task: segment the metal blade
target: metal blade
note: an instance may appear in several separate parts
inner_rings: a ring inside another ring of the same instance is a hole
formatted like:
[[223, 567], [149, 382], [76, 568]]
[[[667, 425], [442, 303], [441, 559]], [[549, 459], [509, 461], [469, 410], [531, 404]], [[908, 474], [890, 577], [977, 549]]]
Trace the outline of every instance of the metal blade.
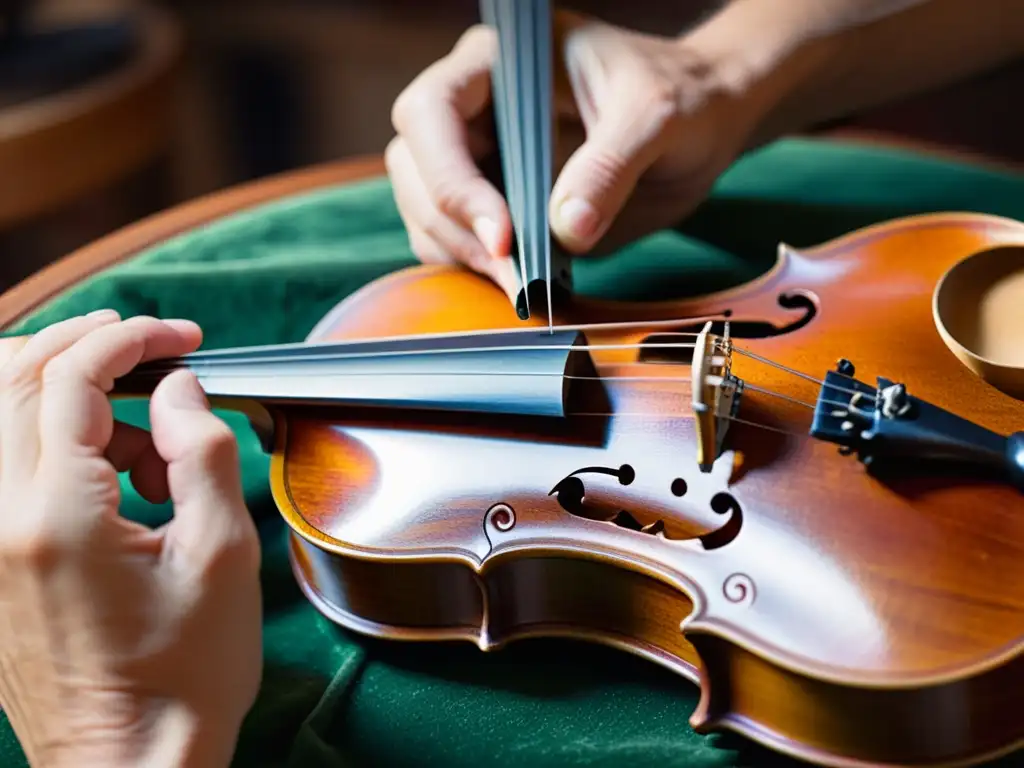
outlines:
[[552, 35], [552, 10], [549, 0], [480, 0], [482, 22], [496, 30], [499, 48], [493, 71], [493, 99], [501, 164], [513, 227], [519, 264], [518, 291], [514, 300], [518, 315], [524, 320], [532, 317], [532, 306], [540, 296], [546, 299], [549, 332], [553, 329], [553, 290], [571, 291], [571, 261], [552, 241], [548, 208], [553, 181], [554, 91], [554, 65]]

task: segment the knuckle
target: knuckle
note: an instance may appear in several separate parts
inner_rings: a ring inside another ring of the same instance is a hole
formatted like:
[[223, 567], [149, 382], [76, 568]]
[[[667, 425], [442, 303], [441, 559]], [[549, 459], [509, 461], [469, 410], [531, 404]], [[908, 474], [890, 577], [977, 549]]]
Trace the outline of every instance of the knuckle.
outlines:
[[466, 183], [464, 179], [446, 174], [440, 178], [434, 183], [431, 193], [432, 200], [441, 213], [450, 217], [460, 217], [466, 209], [470, 190], [472, 185]]
[[612, 147], [603, 147], [593, 152], [588, 159], [587, 175], [590, 185], [603, 192], [617, 185], [624, 175], [628, 166], [628, 161], [622, 154], [617, 152]]
[[448, 222], [447, 217], [439, 210], [433, 210], [425, 217], [421, 223], [422, 229], [427, 236], [436, 240], [443, 240]]
[[[49, 522], [51, 518], [45, 515], [34, 514], [9, 521], [5, 524], [0, 546], [4, 561], [18, 568], [38, 573], [45, 573], [57, 567], [67, 552], [66, 538], [60, 535], [60, 530]], [[28, 499], [19, 499], [18, 505], [30, 505], [33, 512], [38, 512], [37, 506]]]
[[36, 384], [36, 371], [30, 369], [15, 359], [0, 367], [0, 397], [15, 396]]
[[389, 175], [394, 176], [399, 166], [402, 149], [402, 138], [395, 136], [387, 145], [384, 152], [384, 163]]
[[[74, 462], [73, 468], [69, 470], [63, 466], [63, 458], [49, 458], [42, 467], [42, 476], [56, 479], [47, 493], [48, 498], [59, 499], [75, 498], [81, 504], [100, 509], [115, 509], [119, 506], [121, 499], [119, 476], [117, 470], [104, 457], [98, 456], [87, 459], [79, 459]], [[52, 504], [46, 504], [39, 514], [46, 520], [61, 520], [67, 513], [55, 500]]]
[[393, 128], [400, 134], [413, 129], [417, 117], [437, 102], [445, 100], [449, 91], [464, 79], [468, 71], [475, 71], [494, 57], [497, 39], [493, 31], [482, 23], [471, 27], [460, 36], [448, 54], [431, 64], [400, 92], [392, 105], [391, 120]]
[[434, 64], [419, 75], [396, 97], [391, 110], [391, 120], [394, 130], [400, 134], [407, 133], [414, 128], [418, 116], [422, 114], [425, 106], [429, 108], [430, 102], [437, 101], [437, 97], [433, 83], [437, 64]]
[[484, 24], [475, 24], [461, 34], [453, 47], [451, 55], [456, 56], [469, 51], [474, 52], [489, 52], [496, 40], [496, 35], [490, 27]]
[[[396, 193], [400, 195], [408, 195], [412, 194], [417, 183], [417, 170], [412, 160], [407, 143], [401, 137], [395, 137], [387, 146], [384, 153], [384, 161], [387, 174]], [[404, 200], [396, 200], [401, 205]]]
[[4, 548], [7, 561], [17, 563], [19, 567], [29, 569], [35, 572], [50, 572], [60, 563], [65, 551], [64, 543], [43, 526], [34, 526], [5, 537]]
[[480, 254], [474, 246], [474, 242], [468, 238], [459, 238], [456, 242], [452, 243], [449, 249], [452, 256], [455, 260], [463, 264], [471, 266], [475, 265], [480, 262]]
[[217, 580], [222, 576], [242, 574], [248, 576], [258, 573], [261, 563], [261, 549], [259, 537], [252, 525], [238, 526], [221, 540], [206, 561], [204, 569], [206, 576]]
[[74, 480], [83, 487], [100, 489], [119, 488], [119, 478], [117, 470], [105, 458], [97, 457], [87, 461], [78, 460], [77, 465], [81, 468], [76, 470]]
[[414, 81], [399, 93], [392, 105], [390, 116], [393, 129], [400, 134], [403, 132], [403, 128], [407, 123], [406, 116], [409, 110], [410, 92], [416, 85], [416, 81]]
[[671, 126], [681, 114], [682, 99], [676, 84], [664, 78], [657, 78], [646, 87], [643, 93], [644, 111], [649, 121], [656, 130], [663, 130]]
[[155, 317], [147, 315], [139, 315], [127, 319], [115, 326], [111, 326], [103, 330], [109, 333], [116, 346], [125, 350], [132, 350], [132, 354], [141, 355], [146, 345], [149, 336], [160, 332], [163, 327], [163, 323]]
[[160, 327], [162, 324], [160, 320], [153, 316], [149, 315], [136, 315], [126, 319], [116, 326], [111, 326], [124, 335], [140, 335], [153, 328]]
[[40, 525], [33, 525], [8, 533], [4, 538], [4, 547], [5, 559], [40, 570], [45, 570], [51, 568], [59, 561], [63, 548], [61, 543], [54, 537], [50, 535], [50, 531]]
[[225, 423], [217, 419], [211, 422], [196, 451], [197, 455], [207, 467], [215, 467], [227, 464], [237, 463], [239, 456], [237, 441], [233, 432]]
[[12, 388], [19, 388], [35, 383], [38, 373], [37, 367], [27, 364], [24, 357], [20, 354], [21, 349], [14, 351], [8, 351], [0, 365], [0, 393]]
[[41, 378], [44, 385], [63, 382], [72, 377], [77, 373], [75, 364], [71, 357], [64, 352], [46, 361], [42, 368]]

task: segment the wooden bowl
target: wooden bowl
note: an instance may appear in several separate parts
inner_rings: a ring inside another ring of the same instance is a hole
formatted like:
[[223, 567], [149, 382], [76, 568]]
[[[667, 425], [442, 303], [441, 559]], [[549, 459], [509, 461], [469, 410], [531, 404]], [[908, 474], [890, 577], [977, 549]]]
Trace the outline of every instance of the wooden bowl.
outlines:
[[984, 380], [1003, 392], [1018, 399], [1024, 399], [1024, 247], [1008, 246], [981, 251], [966, 258], [946, 272], [939, 281], [933, 295], [933, 315], [939, 333], [945, 344], [962, 363]]

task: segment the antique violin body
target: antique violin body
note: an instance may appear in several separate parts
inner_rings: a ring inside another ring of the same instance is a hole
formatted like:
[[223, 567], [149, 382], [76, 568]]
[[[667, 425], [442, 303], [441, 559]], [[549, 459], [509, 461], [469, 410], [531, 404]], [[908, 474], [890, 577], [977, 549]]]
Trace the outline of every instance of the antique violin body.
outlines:
[[[269, 441], [273, 495], [291, 531], [293, 572], [309, 599], [324, 615], [357, 632], [400, 640], [468, 640], [488, 651], [527, 636], [565, 636], [609, 644], [666, 666], [700, 685], [701, 701], [690, 722], [698, 732], [729, 728], [782, 752], [827, 765], [951, 765], [978, 761], [1011, 750], [1024, 739], [1024, 445], [1024, 402], [991, 385], [957, 359], [935, 324], [938, 303], [960, 306], [936, 286], [969, 264], [1011, 265], [988, 275], [1024, 274], [1024, 224], [981, 215], [947, 214], [896, 220], [802, 252], [782, 246], [775, 269], [746, 286], [694, 300], [624, 306], [571, 298], [555, 312], [551, 331], [537, 316], [523, 322], [495, 283], [461, 269], [427, 266], [400, 271], [363, 288], [326, 316], [303, 346], [202, 352], [182, 358], [211, 394], [264, 404], [266, 416], [250, 411]], [[168, 365], [144, 366], [119, 384], [123, 391], [149, 389]]]

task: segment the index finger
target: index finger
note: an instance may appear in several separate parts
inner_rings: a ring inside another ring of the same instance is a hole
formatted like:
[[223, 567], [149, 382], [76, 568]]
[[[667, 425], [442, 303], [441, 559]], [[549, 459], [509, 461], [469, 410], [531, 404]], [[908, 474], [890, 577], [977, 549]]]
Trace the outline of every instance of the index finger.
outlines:
[[482, 27], [475, 27], [464, 34], [448, 55], [430, 65], [401, 92], [395, 101], [391, 114], [393, 126], [409, 145], [414, 156], [424, 171], [442, 168], [454, 160], [462, 166], [464, 171], [476, 168], [468, 148], [467, 124], [488, 105], [491, 97], [491, 68], [495, 57], [497, 41], [492, 31]]
[[105, 451], [113, 433], [113, 413], [107, 395], [112, 389], [116, 379], [128, 373], [142, 362], [186, 354], [197, 349], [203, 336], [197, 324], [184, 320], [160, 320], [150, 317], [134, 317], [126, 321], [103, 327], [89, 334], [50, 360], [43, 372], [43, 389], [40, 404], [40, 432], [42, 453], [57, 452], [65, 455], [70, 450], [85, 448], [90, 454], [99, 455]]
[[473, 232], [485, 250], [497, 259], [506, 256], [511, 224], [504, 198], [484, 176], [477, 164], [474, 152], [487, 145], [468, 128], [470, 121], [482, 113], [491, 101], [491, 68], [494, 61], [497, 41], [492, 30], [478, 26], [463, 36], [449, 55], [429, 67], [398, 96], [392, 111], [392, 122], [408, 149], [419, 176], [435, 208], [469, 232]]
[[85, 316], [72, 317], [53, 324], [32, 335], [5, 339], [2, 350], [4, 356], [0, 372], [0, 472], [0, 482], [19, 481], [33, 473], [38, 460], [40, 448], [39, 421], [39, 404], [42, 371], [51, 359], [70, 347], [87, 334], [104, 325], [121, 321], [118, 313], [112, 310], [101, 310]]

